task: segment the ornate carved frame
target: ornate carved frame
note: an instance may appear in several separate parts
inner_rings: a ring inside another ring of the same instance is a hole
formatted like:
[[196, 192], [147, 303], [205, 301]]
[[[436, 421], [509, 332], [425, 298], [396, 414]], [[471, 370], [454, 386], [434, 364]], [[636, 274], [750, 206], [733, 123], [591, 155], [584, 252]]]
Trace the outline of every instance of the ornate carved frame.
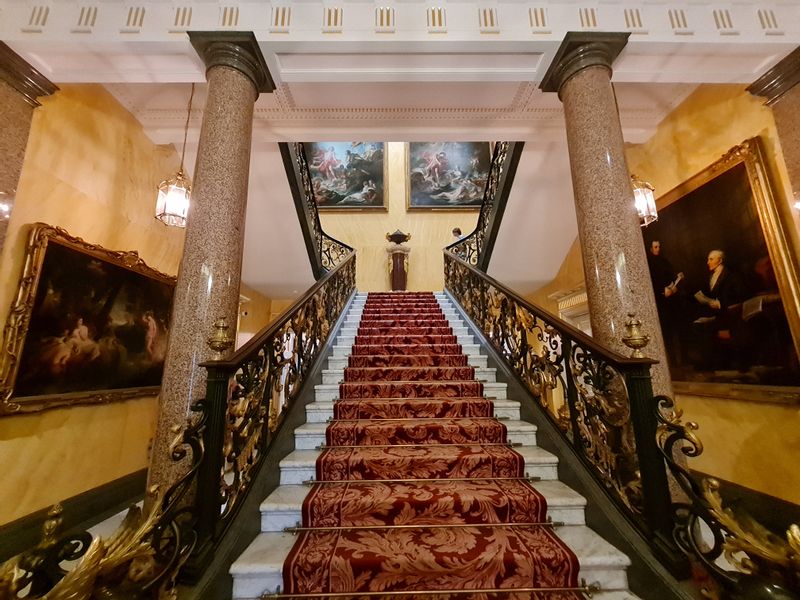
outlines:
[[112, 251], [70, 235], [64, 229], [41, 223], [31, 224], [25, 256], [24, 264], [16, 297], [12, 303], [3, 331], [2, 346], [0, 350], [0, 416], [36, 412], [47, 409], [82, 404], [104, 403], [157, 393], [160, 386], [79, 392], [64, 394], [20, 397], [14, 397], [14, 389], [26, 336], [30, 325], [34, 303], [47, 247], [51, 241], [133, 272], [174, 286], [177, 279], [150, 267], [139, 257], [137, 251]]
[[[764, 153], [763, 143], [759, 137], [753, 137], [732, 148], [719, 160], [663, 195], [657, 201], [657, 207], [661, 209], [708, 182], [729, 169], [741, 163], [745, 166], [758, 216], [775, 273], [796, 352], [800, 355], [800, 247], [792, 230], [793, 223], [788, 204], [776, 196]], [[675, 391], [695, 395], [777, 403], [800, 403], [800, 389], [792, 387], [767, 386], [761, 385], [673, 382]]]

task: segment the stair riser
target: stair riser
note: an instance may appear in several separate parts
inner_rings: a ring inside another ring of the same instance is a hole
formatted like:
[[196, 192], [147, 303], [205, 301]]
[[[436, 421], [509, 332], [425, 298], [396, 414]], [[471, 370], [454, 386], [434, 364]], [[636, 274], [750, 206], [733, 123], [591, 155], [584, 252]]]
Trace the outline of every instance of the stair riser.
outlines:
[[[343, 358], [350, 356], [352, 348], [352, 341], [350, 345], [346, 345], [338, 341], [337, 343], [333, 348], [333, 358]], [[476, 355], [480, 355], [480, 346], [474, 343], [464, 344], [462, 342], [461, 347], [463, 353], [469, 356]]]
[[[488, 357], [479, 355], [472, 355], [468, 357], [468, 365], [471, 366], [482, 369], [486, 369], [488, 364]], [[334, 370], [341, 371], [348, 366], [348, 358], [340, 358], [330, 357], [328, 363], [329, 370]]]
[[[344, 381], [344, 374], [343, 370], [324, 370], [322, 376], [322, 384], [327, 385], [338, 384]], [[496, 381], [496, 371], [493, 369], [475, 369], [475, 379], [482, 382], [495, 383]], [[422, 368], [430, 368], [434, 369], [437, 367], [419, 367]], [[436, 379], [435, 381], [445, 381]]]
[[[340, 398], [339, 388], [339, 384], [323, 384], [315, 386], [315, 401], [328, 402], [336, 400]], [[507, 385], [504, 383], [485, 383], [483, 386], [485, 397], [501, 400], [507, 399]]]
[[[306, 406], [306, 412], [307, 422], [312, 423], [317, 423], [326, 422], [333, 417], [333, 405], [332, 401], [323, 402], [319, 400]], [[520, 412], [519, 403], [514, 401], [501, 401], [495, 402], [494, 412], [494, 416], [501, 419], [520, 420]]]
[[[315, 449], [325, 443], [325, 433], [313, 433], [305, 434], [295, 431], [295, 448], [301, 450], [308, 450]], [[525, 446], [536, 446], [536, 433], [528, 431], [519, 431], [507, 430], [507, 438], [509, 443], [518, 444]]]
[[[261, 532], [279, 532], [288, 527], [296, 527], [302, 520], [302, 515], [301, 508], [299, 505], [295, 508], [291, 509], [280, 509], [268, 508], [262, 512], [261, 523]], [[584, 513], [583, 507], [559, 507], [548, 502], [548, 510], [547, 514], [556, 522], [562, 522], [568, 525], [581, 525], [585, 524]]]
[[[460, 316], [455, 309], [444, 308], [439, 311], [434, 311], [427, 313], [439, 317], [443, 314], [445, 318], [449, 320], [456, 319], [460, 319]], [[364, 311], [363, 307], [353, 307], [347, 314], [347, 319], [355, 320], [361, 318], [365, 311]], [[400, 308], [397, 312], [387, 311], [374, 311], [375, 314], [387, 315], [387, 319], [391, 315], [395, 314], [405, 316], [409, 315]], [[424, 314], [422, 315], [414, 315], [414, 318], [424, 318]], [[368, 311], [372, 313], [373, 311]]]
[[[340, 345], [344, 345], [351, 346], [355, 343], [355, 336], [349, 335], [338, 335], [336, 338], [336, 344]], [[463, 345], [468, 344], [475, 344], [475, 339], [470, 335], [456, 335], [456, 342]]]
[[[345, 323], [339, 333], [339, 337], [352, 337], [357, 336], [360, 325], [356, 326]], [[466, 336], [471, 334], [468, 328], [461, 326], [453, 326], [452, 323], [449, 327], [453, 333], [447, 333], [447, 335]], [[389, 326], [398, 334], [403, 335], [410, 328], [401, 326]], [[390, 332], [384, 335], [392, 335]]]
[[[281, 472], [280, 484], [284, 485], [301, 484], [316, 477], [316, 471], [315, 464], [303, 464], [291, 463], [287, 461], [281, 461]], [[537, 477], [543, 480], [553, 480], [557, 479], [557, 466], [555, 463], [551, 464], [542, 464], [525, 462], [525, 475], [533, 477]]]

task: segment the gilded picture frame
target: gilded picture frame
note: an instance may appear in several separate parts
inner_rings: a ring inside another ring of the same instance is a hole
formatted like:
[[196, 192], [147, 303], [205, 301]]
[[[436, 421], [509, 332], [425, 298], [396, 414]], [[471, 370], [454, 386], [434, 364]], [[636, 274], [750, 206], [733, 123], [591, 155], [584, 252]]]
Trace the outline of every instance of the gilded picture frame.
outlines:
[[782, 403], [800, 403], [800, 312], [800, 266], [789, 206], [776, 197], [760, 138], [751, 138], [727, 152], [722, 158], [656, 200], [660, 219], [642, 230], [675, 392], [696, 395]]
[[406, 158], [406, 208], [410, 211], [469, 211], [480, 210], [491, 166], [492, 154], [492, 142], [411, 142], [405, 144]]
[[20, 283], [5, 325], [0, 363], [0, 415], [27, 413], [71, 405], [104, 403], [157, 393], [161, 383], [175, 279], [146, 265], [136, 251], [112, 251], [70, 235], [63, 229], [42, 223], [31, 224]]
[[385, 183], [388, 179], [388, 162], [386, 158], [386, 144], [382, 142], [361, 142], [304, 142], [303, 146], [314, 192], [314, 197], [318, 210], [322, 212], [371, 211], [387, 211]]

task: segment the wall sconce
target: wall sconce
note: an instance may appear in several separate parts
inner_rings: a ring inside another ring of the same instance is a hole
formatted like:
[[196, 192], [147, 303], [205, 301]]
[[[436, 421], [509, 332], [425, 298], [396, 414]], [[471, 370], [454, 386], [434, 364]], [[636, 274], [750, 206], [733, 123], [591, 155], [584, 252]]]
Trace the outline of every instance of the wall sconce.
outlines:
[[643, 227], [648, 225], [658, 219], [654, 193], [655, 189], [650, 183], [639, 180], [636, 175], [631, 174], [631, 178], [636, 209], [640, 220], [640, 225]]
[[184, 137], [181, 158], [180, 168], [174, 176], [160, 183], [158, 189], [155, 217], [166, 225], [178, 227], [185, 227], [191, 198], [191, 182], [184, 172], [184, 161], [189, 122], [191, 114], [195, 84], [192, 83], [191, 91], [184, 131]]

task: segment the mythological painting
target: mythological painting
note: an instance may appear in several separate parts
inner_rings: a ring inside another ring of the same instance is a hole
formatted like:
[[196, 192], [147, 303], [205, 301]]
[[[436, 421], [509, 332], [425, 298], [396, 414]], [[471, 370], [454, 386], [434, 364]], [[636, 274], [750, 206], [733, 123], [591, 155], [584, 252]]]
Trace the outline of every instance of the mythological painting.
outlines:
[[37, 223], [32, 230], [18, 294], [4, 331], [2, 374], [3, 400], [0, 412], [17, 412], [67, 404], [104, 401], [154, 391], [160, 385], [167, 344], [174, 279], [145, 265], [135, 252], [113, 252], [71, 236], [63, 230]]
[[[751, 139], [732, 150], [720, 160], [658, 200], [659, 219], [643, 231], [650, 272], [673, 381], [691, 384], [688, 388], [676, 384], [676, 389], [701, 393], [705, 384], [711, 396], [732, 385], [737, 396], [768, 400], [800, 398], [800, 369], [797, 351], [798, 327], [797, 300], [790, 294], [797, 289], [796, 257], [786, 246], [780, 218], [762, 157], [759, 139]], [[776, 393], [775, 386], [785, 388]]]
[[310, 173], [316, 204], [320, 210], [359, 209], [385, 209], [385, 144], [381, 142], [307, 142], [303, 144]]
[[408, 185], [407, 208], [412, 209], [447, 209], [480, 208], [491, 164], [491, 150], [489, 142], [411, 142], [408, 146]]

